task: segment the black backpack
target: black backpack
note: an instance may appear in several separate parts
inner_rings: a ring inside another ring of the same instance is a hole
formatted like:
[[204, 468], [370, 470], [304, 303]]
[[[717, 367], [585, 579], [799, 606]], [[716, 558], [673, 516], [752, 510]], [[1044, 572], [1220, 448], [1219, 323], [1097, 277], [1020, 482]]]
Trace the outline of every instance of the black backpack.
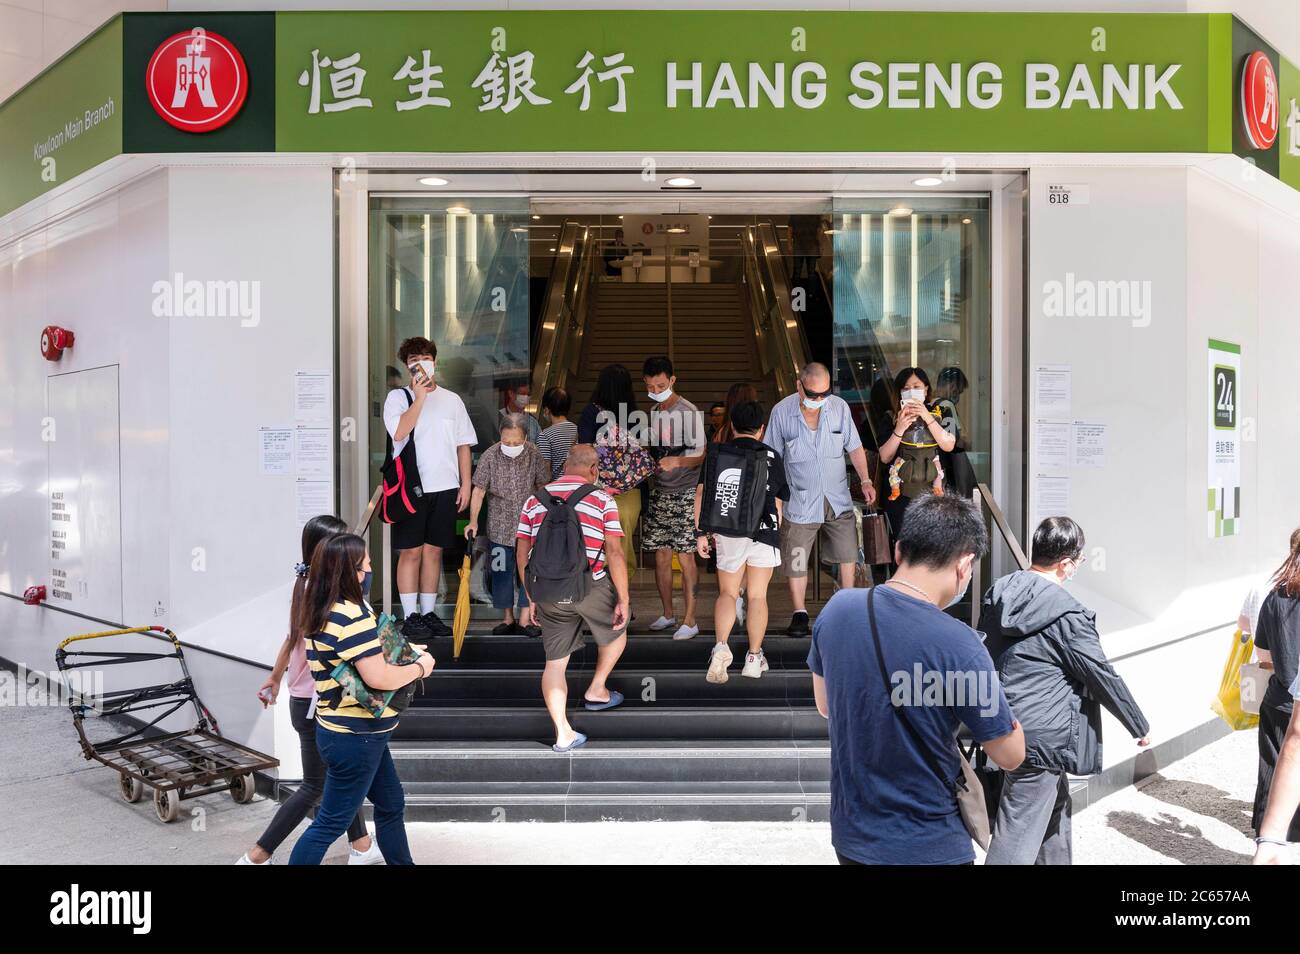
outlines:
[[[414, 438], [415, 432], [413, 427], [400, 454], [395, 457], [393, 451], [394, 446], [391, 435], [386, 435], [386, 454], [381, 470], [383, 481], [383, 491], [380, 510], [382, 519], [385, 523], [398, 524], [416, 513], [416, 506], [422, 495]], [[402, 393], [406, 397], [408, 410], [413, 403], [413, 397], [409, 389], [403, 388]]]
[[592, 580], [583, 532], [576, 506], [596, 489], [594, 485], [584, 484], [574, 490], [564, 499], [557, 498], [544, 488], [538, 492], [537, 498], [547, 509], [538, 529], [530, 551], [526, 572], [527, 592], [534, 603], [562, 604], [579, 602], [589, 593]]
[[708, 447], [702, 475], [703, 490], [699, 525], [701, 531], [732, 537], [754, 537], [766, 514], [769, 450], [764, 446], [752, 447], [713, 442]]

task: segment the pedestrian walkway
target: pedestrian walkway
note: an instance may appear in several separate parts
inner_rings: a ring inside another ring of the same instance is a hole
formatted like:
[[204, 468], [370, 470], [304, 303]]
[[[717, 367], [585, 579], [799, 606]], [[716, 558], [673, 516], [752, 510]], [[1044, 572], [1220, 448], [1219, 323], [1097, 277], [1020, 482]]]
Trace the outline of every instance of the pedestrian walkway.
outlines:
[[[240, 807], [222, 794], [183, 803], [181, 819], [169, 826], [158, 822], [148, 800], [132, 806], [120, 801], [113, 772], [81, 759], [68, 711], [60, 706], [0, 708], [0, 800], [6, 807], [6, 834], [0, 842], [0, 864], [46, 863], [147, 865], [232, 863], [260, 832], [275, 810], [272, 803], [262, 798]], [[828, 825], [821, 823], [605, 823], [577, 824], [411, 824], [409, 841], [417, 863], [833, 864]], [[1140, 784], [1099, 801], [1075, 817], [1075, 857], [1078, 864], [1239, 864], [1247, 862], [1254, 847], [1246, 835], [1255, 775], [1255, 735], [1246, 731], [1228, 736]], [[343, 863], [347, 851], [341, 841], [326, 858], [326, 863]]]

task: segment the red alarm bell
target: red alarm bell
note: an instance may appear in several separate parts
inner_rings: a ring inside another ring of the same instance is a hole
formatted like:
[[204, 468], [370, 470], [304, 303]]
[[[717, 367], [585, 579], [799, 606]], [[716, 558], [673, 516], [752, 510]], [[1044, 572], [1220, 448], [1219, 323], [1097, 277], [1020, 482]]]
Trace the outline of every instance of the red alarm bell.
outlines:
[[73, 346], [74, 340], [74, 333], [59, 326], [51, 325], [44, 327], [41, 338], [41, 352], [46, 359], [52, 361], [58, 361], [64, 350]]
[[47, 593], [45, 585], [34, 585], [29, 587], [24, 591], [23, 598], [23, 602], [27, 605], [38, 605], [46, 599]]

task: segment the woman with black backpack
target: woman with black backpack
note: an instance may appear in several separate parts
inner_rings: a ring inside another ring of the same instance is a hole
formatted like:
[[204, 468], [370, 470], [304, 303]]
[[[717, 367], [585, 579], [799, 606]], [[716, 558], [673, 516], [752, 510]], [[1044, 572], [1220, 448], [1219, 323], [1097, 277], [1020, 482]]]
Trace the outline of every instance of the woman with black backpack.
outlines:
[[[364, 539], [354, 534], [342, 534], [322, 541], [311, 558], [311, 573], [296, 628], [307, 634], [307, 658], [317, 689], [317, 744], [326, 766], [324, 793], [314, 821], [295, 845], [289, 864], [319, 864], [329, 846], [344, 832], [367, 798], [374, 807], [375, 838], [387, 864], [413, 864], [404, 827], [404, 794], [389, 748], [389, 740], [399, 718], [389, 701], [374, 705], [374, 700], [432, 673], [434, 661], [420, 646], [411, 662], [397, 666], [386, 660], [375, 613], [363, 596], [362, 583], [371, 567]], [[345, 691], [344, 682], [361, 681]]]

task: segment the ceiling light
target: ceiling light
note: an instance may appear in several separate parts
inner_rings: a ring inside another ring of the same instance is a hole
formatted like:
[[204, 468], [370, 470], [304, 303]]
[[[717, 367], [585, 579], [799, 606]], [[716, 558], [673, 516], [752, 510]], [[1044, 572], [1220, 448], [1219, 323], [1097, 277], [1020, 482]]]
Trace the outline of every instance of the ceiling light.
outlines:
[[460, 205], [456, 205], [447, 207], [446, 212], [453, 215], [465, 215], [470, 213], [470, 211], [467, 207]]
[[696, 185], [696, 180], [692, 178], [683, 176], [675, 176], [666, 180], [667, 185], [673, 187], [690, 187]]
[[972, 220], [968, 217], [961, 219], [963, 225], [964, 224], [971, 224]]
[[917, 186], [928, 187], [940, 185], [943, 183], [943, 179], [935, 176], [927, 176], [913, 180], [913, 184]]
[[518, 226], [514, 227], [509, 230], [513, 233], [521, 233], [526, 234], [528, 231], [528, 227]]
[[540, 220], [541, 216], [538, 214], [534, 214], [530, 217], [534, 220]]
[[911, 208], [902, 205], [894, 207], [890, 210], [890, 214], [894, 216], [904, 216], [911, 215], [913, 211]]
[[683, 234], [687, 231], [684, 227], [680, 226], [673, 226], [664, 230], [668, 233], [675, 234]]
[[548, 250], [551, 252], [555, 252], [558, 250], [554, 247], [552, 247]]
[[449, 184], [449, 180], [445, 178], [437, 176], [426, 176], [428, 177], [423, 177], [418, 180], [420, 184], [428, 186], [444, 186]]

